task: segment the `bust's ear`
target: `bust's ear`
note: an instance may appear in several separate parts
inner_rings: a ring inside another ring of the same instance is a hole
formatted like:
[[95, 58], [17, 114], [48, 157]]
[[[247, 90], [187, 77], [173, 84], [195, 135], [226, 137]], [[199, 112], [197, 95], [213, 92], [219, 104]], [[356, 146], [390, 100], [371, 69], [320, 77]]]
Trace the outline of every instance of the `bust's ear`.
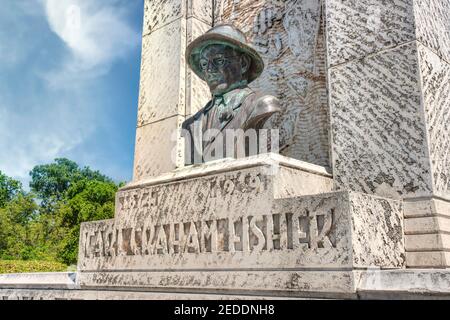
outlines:
[[241, 57], [241, 72], [243, 75], [246, 74], [250, 67], [251, 61], [250, 62], [250, 57], [244, 54]]

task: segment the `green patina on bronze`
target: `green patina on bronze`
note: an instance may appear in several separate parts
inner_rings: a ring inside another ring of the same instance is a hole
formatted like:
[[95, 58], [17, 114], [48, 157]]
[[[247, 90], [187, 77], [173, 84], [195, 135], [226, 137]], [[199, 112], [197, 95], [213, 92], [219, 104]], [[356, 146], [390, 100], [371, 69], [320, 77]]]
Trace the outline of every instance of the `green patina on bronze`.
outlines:
[[224, 24], [211, 29], [202, 36], [194, 40], [188, 47], [186, 51], [186, 59], [190, 67], [201, 79], [206, 81], [199, 64], [201, 52], [207, 47], [211, 45], [222, 45], [230, 47], [247, 55], [251, 58], [252, 64], [249, 71], [248, 78], [248, 83], [250, 83], [260, 76], [264, 69], [264, 63], [262, 58], [257, 51], [247, 44], [247, 39], [243, 33], [232, 25]]
[[186, 140], [186, 164], [199, 163], [192, 158], [199, 159], [198, 154], [204, 154], [215, 140], [218, 134], [211, 134], [211, 130], [219, 133], [224, 130], [247, 130], [252, 129], [259, 130], [273, 114], [281, 111], [278, 100], [274, 96], [263, 95], [253, 90], [247, 86], [260, 76], [264, 69], [264, 62], [260, 55], [249, 45], [245, 36], [240, 30], [230, 24], [225, 24], [214, 27], [206, 33], [195, 40], [188, 47], [186, 53], [186, 61], [196, 75], [206, 82], [210, 89], [212, 98], [205, 107], [184, 122], [182, 126]]

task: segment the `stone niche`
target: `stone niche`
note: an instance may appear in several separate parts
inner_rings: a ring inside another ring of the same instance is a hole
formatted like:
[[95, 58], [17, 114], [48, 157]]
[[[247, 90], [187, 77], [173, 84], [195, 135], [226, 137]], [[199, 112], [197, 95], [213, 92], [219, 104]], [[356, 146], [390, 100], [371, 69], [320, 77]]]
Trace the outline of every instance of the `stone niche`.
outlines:
[[324, 1], [318, 0], [289, 0], [281, 1], [259, 0], [216, 0], [215, 17], [216, 23], [230, 22], [244, 31], [254, 47], [263, 57], [266, 67], [261, 77], [250, 86], [278, 97], [282, 103], [283, 111], [279, 116], [273, 118], [267, 125], [280, 128], [280, 138], [281, 154], [290, 157], [323, 166], [330, 167], [329, 115], [327, 94], [325, 28]]

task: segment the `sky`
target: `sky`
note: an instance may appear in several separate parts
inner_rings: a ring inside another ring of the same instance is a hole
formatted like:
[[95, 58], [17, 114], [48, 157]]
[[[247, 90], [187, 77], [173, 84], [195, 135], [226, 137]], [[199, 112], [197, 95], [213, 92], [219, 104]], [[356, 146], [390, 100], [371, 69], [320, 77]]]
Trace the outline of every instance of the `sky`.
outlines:
[[143, 0], [1, 0], [0, 15], [0, 171], [21, 181], [26, 188], [29, 183], [29, 172], [35, 165], [51, 163], [55, 158], [64, 157], [75, 161], [81, 166], [88, 166], [105, 174], [117, 181], [130, 181], [132, 176], [135, 132], [137, 114], [143, 9]]

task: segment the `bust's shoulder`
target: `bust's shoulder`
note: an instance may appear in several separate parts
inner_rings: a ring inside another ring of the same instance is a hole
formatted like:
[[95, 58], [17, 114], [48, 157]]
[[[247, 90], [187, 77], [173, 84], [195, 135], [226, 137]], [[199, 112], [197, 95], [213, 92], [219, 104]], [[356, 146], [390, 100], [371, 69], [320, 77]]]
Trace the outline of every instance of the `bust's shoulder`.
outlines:
[[206, 109], [209, 107], [212, 102], [212, 100], [210, 100], [204, 107], [199, 110], [193, 115], [186, 119], [182, 124], [182, 129], [189, 129], [192, 124], [200, 119], [203, 114], [204, 114]]
[[236, 89], [230, 92], [225, 95], [225, 103], [230, 106], [234, 109], [241, 107], [241, 105], [247, 102], [255, 93], [251, 88], [246, 86], [242, 88]]
[[275, 106], [278, 107], [280, 106], [280, 102], [278, 98], [274, 96], [255, 91], [250, 89], [250, 90], [245, 100], [245, 103], [246, 107], [253, 109], [251, 110], [258, 109], [266, 109], [266, 108]]
[[278, 98], [274, 96], [265, 94], [257, 94], [255, 98], [255, 101], [256, 107], [261, 108], [265, 108], [268, 106], [275, 106], [279, 107], [280, 106], [280, 102]]
[[281, 112], [281, 105], [279, 99], [274, 96], [260, 93], [255, 93], [252, 97], [251, 101], [247, 105], [247, 119], [244, 125], [245, 130], [251, 128], [257, 129], [261, 128], [264, 124], [273, 114]]

